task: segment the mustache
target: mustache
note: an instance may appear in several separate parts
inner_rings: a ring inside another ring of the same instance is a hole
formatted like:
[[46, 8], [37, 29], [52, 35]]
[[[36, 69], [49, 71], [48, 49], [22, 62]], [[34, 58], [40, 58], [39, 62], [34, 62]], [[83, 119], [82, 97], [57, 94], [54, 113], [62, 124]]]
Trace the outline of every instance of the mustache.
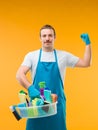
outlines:
[[48, 40], [43, 43], [50, 43], [52, 42]]

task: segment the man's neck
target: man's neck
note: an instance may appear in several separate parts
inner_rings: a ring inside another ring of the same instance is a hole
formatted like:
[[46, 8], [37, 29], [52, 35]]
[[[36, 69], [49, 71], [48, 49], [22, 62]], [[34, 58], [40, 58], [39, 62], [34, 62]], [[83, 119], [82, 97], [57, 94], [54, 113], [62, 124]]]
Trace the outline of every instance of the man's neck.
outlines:
[[51, 52], [55, 49], [53, 48], [43, 48], [42, 46], [42, 50], [46, 52]]

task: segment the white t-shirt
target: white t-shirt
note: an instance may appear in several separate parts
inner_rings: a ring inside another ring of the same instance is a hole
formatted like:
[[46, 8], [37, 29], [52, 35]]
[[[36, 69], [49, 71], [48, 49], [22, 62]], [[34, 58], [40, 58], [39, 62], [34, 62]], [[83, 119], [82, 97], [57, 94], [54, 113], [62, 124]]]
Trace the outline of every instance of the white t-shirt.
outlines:
[[[68, 52], [64, 51], [56, 50], [57, 57], [59, 69], [63, 83], [64, 83], [64, 79], [66, 72], [66, 67], [74, 67], [77, 62], [78, 62], [79, 59], [80, 58]], [[30, 52], [27, 54], [26, 55], [21, 65], [23, 66], [27, 66], [29, 67], [31, 71], [32, 81], [32, 83], [36, 72], [36, 69], [39, 57], [39, 51], [41, 50], [38, 50]], [[42, 51], [41, 56], [41, 61], [50, 62], [55, 62], [55, 58], [54, 51], [50, 52], [48, 52]]]

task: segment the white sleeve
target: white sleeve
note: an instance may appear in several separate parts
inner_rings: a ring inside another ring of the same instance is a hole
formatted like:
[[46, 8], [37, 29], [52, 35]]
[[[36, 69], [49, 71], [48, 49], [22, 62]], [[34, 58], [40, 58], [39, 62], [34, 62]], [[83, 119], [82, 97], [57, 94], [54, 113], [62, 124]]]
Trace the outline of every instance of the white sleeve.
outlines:
[[24, 59], [21, 65], [24, 66], [28, 66], [30, 69], [32, 65], [31, 58], [31, 54], [29, 52], [24, 58]]
[[65, 51], [57, 51], [58, 57], [58, 61], [60, 68], [64, 68], [63, 69], [67, 67], [74, 67], [77, 62], [78, 62], [79, 58], [79, 57], [76, 56], [69, 52]]
[[74, 67], [77, 62], [78, 62], [79, 59], [80, 58], [70, 53], [67, 53], [67, 57], [65, 58], [67, 58], [66, 65], [68, 67]]

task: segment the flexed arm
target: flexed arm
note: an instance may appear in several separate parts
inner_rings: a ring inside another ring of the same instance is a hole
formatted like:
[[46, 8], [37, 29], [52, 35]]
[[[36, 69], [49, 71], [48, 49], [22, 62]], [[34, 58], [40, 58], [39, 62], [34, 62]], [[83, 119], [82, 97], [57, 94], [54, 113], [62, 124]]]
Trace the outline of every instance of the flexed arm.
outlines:
[[84, 57], [83, 58], [79, 58], [79, 60], [76, 64], [75, 67], [89, 67], [91, 62], [91, 44], [90, 39], [88, 34], [87, 33], [85, 34], [81, 34], [81, 38], [85, 43], [86, 44], [85, 48]]

